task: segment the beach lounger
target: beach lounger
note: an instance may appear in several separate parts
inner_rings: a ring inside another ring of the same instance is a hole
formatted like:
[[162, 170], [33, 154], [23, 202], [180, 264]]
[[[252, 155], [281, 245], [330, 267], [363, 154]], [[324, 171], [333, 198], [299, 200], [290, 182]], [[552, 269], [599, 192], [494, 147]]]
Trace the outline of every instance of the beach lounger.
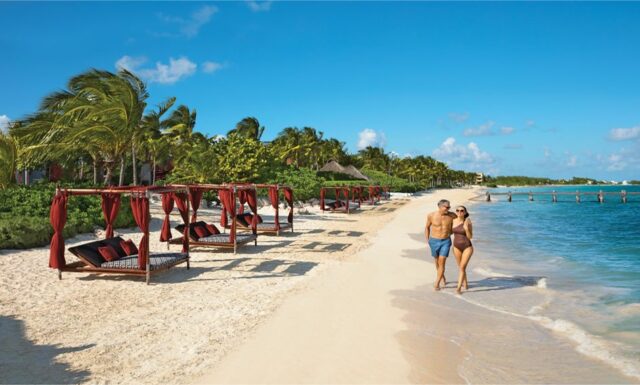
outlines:
[[[272, 233], [279, 234], [280, 231], [285, 230], [289, 230], [293, 233], [293, 224], [286, 222], [282, 223], [281, 221], [279, 224], [279, 230], [275, 222], [264, 222], [261, 216], [258, 214], [258, 222], [256, 226], [256, 231], [259, 233]], [[250, 213], [245, 213], [236, 215], [236, 224], [239, 229], [250, 231], [252, 230], [251, 225], [253, 215]]]
[[[220, 233], [216, 226], [212, 224], [208, 224], [203, 221], [200, 221], [189, 224], [189, 230], [190, 246], [205, 246], [227, 248], [233, 248], [237, 245], [243, 245], [253, 241], [255, 246], [257, 243], [257, 237], [255, 234], [243, 233], [237, 233], [235, 239], [235, 245], [231, 238], [231, 234], [225, 233]], [[209, 230], [206, 234], [199, 235], [196, 231], [196, 227], [212, 229], [216, 229], [214, 231]], [[182, 225], [176, 226], [175, 229], [183, 234], [185, 225], [183, 223]], [[174, 243], [181, 244], [182, 240], [178, 238], [169, 242]]]
[[[93, 241], [69, 248], [68, 250], [81, 261], [68, 264], [60, 270], [65, 271], [101, 273], [117, 273], [133, 275], [145, 275], [147, 271], [138, 269], [138, 254], [127, 255], [120, 246], [120, 242], [124, 240], [120, 237], [114, 237], [101, 240]], [[149, 255], [150, 272], [154, 273], [165, 270], [182, 263], [188, 263], [188, 253], [171, 252], [155, 253], [151, 252]], [[99, 252], [99, 247], [108, 246], [113, 247], [121, 258], [111, 261], [106, 261]]]

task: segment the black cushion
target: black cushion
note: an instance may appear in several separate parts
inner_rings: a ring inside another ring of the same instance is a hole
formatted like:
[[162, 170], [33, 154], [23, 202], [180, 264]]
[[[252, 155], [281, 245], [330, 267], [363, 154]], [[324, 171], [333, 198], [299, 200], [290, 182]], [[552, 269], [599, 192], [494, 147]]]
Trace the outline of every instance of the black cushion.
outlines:
[[240, 222], [240, 225], [246, 227], [250, 227], [252, 223], [248, 222], [247, 214], [245, 213], [242, 214], [240, 214], [236, 215], [236, 219], [239, 224]]
[[106, 245], [102, 240], [98, 240], [73, 247], [69, 248], [69, 251], [78, 257], [95, 267], [99, 267], [103, 263], [107, 261], [99, 254], [98, 248]]

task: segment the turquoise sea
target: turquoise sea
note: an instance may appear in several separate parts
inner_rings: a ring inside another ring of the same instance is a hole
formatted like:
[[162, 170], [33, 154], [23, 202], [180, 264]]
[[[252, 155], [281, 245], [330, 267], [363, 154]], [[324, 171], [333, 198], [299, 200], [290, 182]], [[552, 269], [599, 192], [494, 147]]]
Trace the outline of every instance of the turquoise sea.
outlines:
[[[575, 195], [558, 195], [558, 203], [552, 203], [551, 196], [535, 196], [532, 202], [525, 196], [514, 196], [512, 202], [507, 202], [506, 196], [492, 196], [492, 202], [478, 201], [469, 208], [475, 227], [474, 245], [477, 251], [469, 267], [479, 284], [496, 290], [493, 295], [469, 294], [468, 298], [479, 304], [529, 318], [573, 341], [577, 350], [586, 355], [604, 361], [629, 376], [640, 379], [640, 195], [629, 196], [626, 204], [622, 203], [619, 195], [605, 195], [605, 203], [598, 203], [595, 196], [582, 196], [582, 203], [576, 203]], [[640, 186], [574, 186], [527, 188], [507, 188], [489, 189], [490, 193], [511, 191], [534, 192], [555, 190], [559, 192], [596, 192], [600, 190], [608, 192], [640, 192]], [[502, 290], [521, 287], [526, 290]]]

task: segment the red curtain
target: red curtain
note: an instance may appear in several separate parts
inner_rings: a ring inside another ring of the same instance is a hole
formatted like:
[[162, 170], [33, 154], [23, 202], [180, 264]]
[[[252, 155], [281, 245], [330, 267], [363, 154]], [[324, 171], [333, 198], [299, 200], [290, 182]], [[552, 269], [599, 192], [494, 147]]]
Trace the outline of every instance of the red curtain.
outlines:
[[162, 193], [162, 208], [165, 214], [165, 217], [162, 226], [160, 237], [160, 241], [163, 242], [168, 241], [172, 238], [170, 222], [170, 214], [174, 207], [174, 199], [172, 193], [164, 192], [166, 193]]
[[320, 202], [321, 210], [324, 211], [325, 211], [325, 198], [326, 190], [323, 188], [321, 188], [320, 193]]
[[286, 201], [289, 206], [288, 223], [292, 224], [293, 222], [293, 190], [290, 188], [284, 188], [284, 196]]
[[245, 191], [245, 195], [248, 204], [253, 214], [251, 226], [254, 234], [257, 234], [258, 215], [257, 210], [258, 210], [257, 205], [257, 194], [256, 190]]
[[120, 194], [103, 193], [101, 196], [101, 206], [106, 225], [106, 234], [105, 238], [112, 238], [114, 234], [113, 227], [113, 223], [114, 223], [118, 213], [121, 201]]
[[369, 191], [369, 199], [371, 204], [375, 203], [374, 202], [374, 187], [372, 186], [370, 186], [368, 187]]
[[346, 199], [346, 211], [347, 213], [350, 212], [350, 190], [349, 188], [345, 188], [343, 191], [344, 195]]
[[223, 196], [227, 190], [219, 190], [218, 192], [218, 196], [222, 204], [220, 223], [221, 226], [224, 230], [227, 226], [228, 222], [226, 205], [225, 205]]
[[238, 210], [238, 215], [244, 213], [244, 205], [248, 200], [248, 196], [247, 198], [248, 192], [245, 190], [239, 190], [237, 194], [238, 200], [240, 204]]
[[67, 265], [64, 256], [65, 247], [64, 240], [62, 233], [64, 227], [67, 219], [67, 211], [66, 207], [67, 201], [67, 195], [60, 192], [54, 196], [50, 210], [50, 222], [53, 228], [54, 232], [50, 245], [50, 255], [49, 268], [59, 269]]
[[[270, 186], [268, 192], [270, 200], [272, 206], [275, 210], [275, 224], [276, 230], [280, 230], [279, 213], [279, 199], [278, 190], [277, 186]], [[321, 190], [321, 203], [324, 199]]]
[[335, 208], [339, 208], [341, 206], [340, 195], [340, 190], [337, 188], [334, 189], [335, 197]]
[[149, 254], [148, 246], [149, 234], [149, 201], [147, 197], [142, 196], [136, 197], [132, 195], [130, 202], [133, 215], [136, 223], [143, 233], [143, 236], [138, 248], [138, 267], [142, 270], [146, 270], [146, 265]]
[[199, 208], [202, 198], [204, 191], [205, 190], [195, 188], [191, 188], [190, 191], [190, 195], [189, 197], [193, 212], [191, 219], [191, 222], [194, 223], [197, 221], [197, 211]]
[[188, 252], [189, 246], [189, 226], [187, 226], [188, 220], [189, 219], [187, 205], [187, 201], [188, 197], [186, 193], [172, 193], [173, 198], [178, 209], [184, 222], [185, 226], [183, 234], [183, 245], [182, 252], [184, 253]]
[[231, 225], [230, 236], [230, 242], [233, 243], [235, 242], [236, 232], [235, 220], [234, 219], [236, 215], [235, 199], [235, 195], [232, 189], [224, 189], [219, 191], [219, 196], [222, 202], [223, 206], [223, 215], [225, 218], [225, 225], [226, 223], [226, 216], [225, 209], [229, 214], [232, 219]]

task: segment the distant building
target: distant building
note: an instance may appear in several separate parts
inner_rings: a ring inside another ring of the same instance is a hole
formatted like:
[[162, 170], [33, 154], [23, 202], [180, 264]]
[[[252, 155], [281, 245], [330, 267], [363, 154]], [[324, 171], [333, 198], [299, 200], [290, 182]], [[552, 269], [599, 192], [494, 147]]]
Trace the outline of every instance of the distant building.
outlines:
[[483, 173], [476, 173], [475, 185], [476, 184], [482, 184], [484, 180], [484, 176]]

